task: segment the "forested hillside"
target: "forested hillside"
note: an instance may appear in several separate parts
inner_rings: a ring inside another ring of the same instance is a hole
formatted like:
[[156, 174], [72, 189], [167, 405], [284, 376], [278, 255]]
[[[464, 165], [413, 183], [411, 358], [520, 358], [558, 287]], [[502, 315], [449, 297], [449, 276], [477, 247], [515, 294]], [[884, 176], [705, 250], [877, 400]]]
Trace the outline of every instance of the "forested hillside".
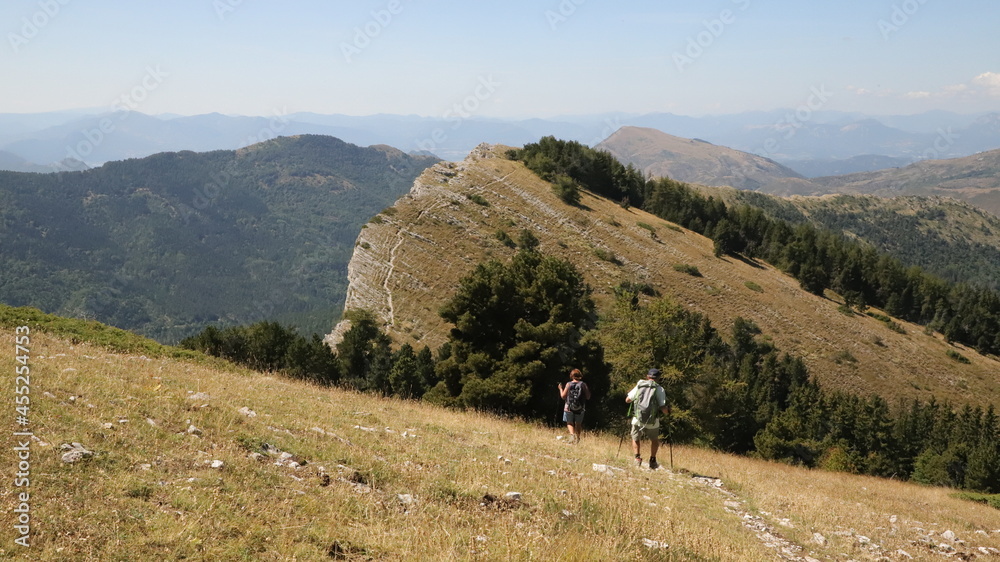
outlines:
[[788, 198], [735, 189], [692, 186], [704, 194], [722, 199], [728, 204], [747, 205], [761, 209], [769, 216], [795, 224], [808, 222], [818, 227], [838, 232], [872, 245], [876, 249], [897, 258], [905, 265], [915, 265], [950, 282], [962, 282], [981, 287], [1000, 288], [1000, 218], [958, 200], [937, 196], [927, 197], [905, 196], [886, 198], [868, 195], [831, 195], [816, 197], [795, 196]]
[[761, 210], [747, 205], [729, 207], [720, 199], [704, 196], [688, 185], [666, 178], [648, 181], [632, 167], [623, 166], [606, 153], [598, 152], [579, 144], [547, 137], [509, 155], [523, 161], [543, 179], [577, 185], [609, 198], [633, 205], [714, 239], [716, 256], [729, 255], [762, 259], [798, 279], [803, 289], [819, 295], [829, 288], [844, 296], [848, 307], [878, 306], [890, 315], [923, 325], [929, 330], [941, 332], [947, 340], [965, 344], [983, 353], [1000, 354], [1000, 294], [993, 290], [945, 281], [918, 268], [908, 268], [898, 260], [832, 231], [820, 229], [810, 224], [794, 224], [770, 217]]
[[267, 318], [292, 323], [307, 332], [326, 332], [343, 304], [347, 265], [360, 225], [410, 188], [414, 178], [436, 158], [410, 156], [389, 147], [357, 147], [328, 136], [284, 137], [235, 151], [161, 153], [145, 158], [110, 163], [93, 170], [52, 174], [0, 172], [0, 230], [4, 242], [0, 252], [0, 300], [13, 306], [28, 305], [69, 316], [95, 319], [171, 343], [198, 331], [208, 324], [243, 324]]

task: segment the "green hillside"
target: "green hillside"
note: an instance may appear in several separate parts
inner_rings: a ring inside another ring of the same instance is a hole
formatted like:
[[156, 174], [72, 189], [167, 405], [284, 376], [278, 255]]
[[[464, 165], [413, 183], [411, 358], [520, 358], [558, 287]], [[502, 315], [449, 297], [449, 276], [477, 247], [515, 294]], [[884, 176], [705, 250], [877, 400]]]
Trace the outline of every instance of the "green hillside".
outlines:
[[326, 332], [343, 304], [347, 266], [360, 225], [409, 190], [415, 177], [437, 159], [405, 154], [389, 147], [358, 147], [328, 136], [284, 137], [235, 151], [163, 153], [145, 158], [110, 163], [93, 170], [52, 174], [0, 173], [0, 232], [4, 243], [0, 251], [0, 300], [14, 306], [35, 306], [46, 311], [79, 318], [95, 319], [167, 342], [176, 341], [210, 324], [242, 324], [268, 318], [292, 324], [307, 332]]
[[818, 227], [844, 233], [851, 237], [865, 241], [881, 252], [891, 255], [907, 265], [917, 266], [948, 281], [1000, 289], [1000, 219], [967, 203], [950, 198], [937, 196], [928, 197], [906, 196], [886, 198], [869, 195], [829, 195], [817, 197], [796, 196], [785, 198], [757, 192], [697, 186], [699, 190], [732, 204], [744, 204], [761, 209], [770, 216], [794, 223], [809, 222]]

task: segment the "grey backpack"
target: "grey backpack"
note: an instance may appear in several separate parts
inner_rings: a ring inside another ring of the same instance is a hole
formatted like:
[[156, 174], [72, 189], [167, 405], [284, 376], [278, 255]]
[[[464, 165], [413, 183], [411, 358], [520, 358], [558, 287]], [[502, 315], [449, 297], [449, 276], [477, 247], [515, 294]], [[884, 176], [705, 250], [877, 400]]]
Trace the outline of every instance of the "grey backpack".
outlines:
[[641, 424], [646, 425], [653, 423], [656, 419], [656, 416], [660, 406], [656, 397], [657, 390], [660, 386], [652, 381], [645, 380], [638, 383], [638, 393], [635, 401], [635, 417]]

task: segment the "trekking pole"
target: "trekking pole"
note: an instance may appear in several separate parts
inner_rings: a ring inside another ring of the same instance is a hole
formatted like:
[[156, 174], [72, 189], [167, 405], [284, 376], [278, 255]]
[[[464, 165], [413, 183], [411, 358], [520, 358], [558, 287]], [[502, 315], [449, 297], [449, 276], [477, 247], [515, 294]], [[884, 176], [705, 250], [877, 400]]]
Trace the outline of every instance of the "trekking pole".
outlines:
[[673, 424], [672, 417], [668, 412], [668, 436], [667, 436], [669, 455], [670, 468], [672, 472], [674, 467], [673, 463], [672, 444], [672, 434]]
[[630, 425], [632, 414], [632, 408], [634, 404], [630, 403], [627, 414], [626, 422], [620, 440], [618, 450], [616, 454], [616, 459], [620, 454], [620, 450], [624, 441], [625, 436], [628, 432]]

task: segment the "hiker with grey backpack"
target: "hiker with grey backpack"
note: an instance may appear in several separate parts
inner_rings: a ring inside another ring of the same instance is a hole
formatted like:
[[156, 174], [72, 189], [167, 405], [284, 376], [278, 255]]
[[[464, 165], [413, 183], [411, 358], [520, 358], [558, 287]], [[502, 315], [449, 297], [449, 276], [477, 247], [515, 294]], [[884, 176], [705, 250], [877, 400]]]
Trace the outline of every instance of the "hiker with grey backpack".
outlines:
[[559, 382], [558, 386], [560, 396], [564, 401], [563, 421], [567, 424], [569, 435], [569, 443], [579, 442], [582, 432], [582, 423], [585, 411], [585, 404], [591, 397], [590, 389], [583, 380], [583, 373], [578, 369], [574, 369], [570, 372], [571, 382], [564, 384]]
[[650, 441], [650, 456], [648, 465], [651, 470], [659, 467], [656, 457], [659, 446], [659, 413], [670, 414], [670, 407], [667, 402], [665, 390], [657, 382], [661, 373], [657, 368], [651, 368], [648, 372], [645, 379], [640, 381], [628, 394], [625, 401], [630, 404], [631, 420], [631, 436], [637, 467], [642, 465], [640, 442], [645, 439]]

